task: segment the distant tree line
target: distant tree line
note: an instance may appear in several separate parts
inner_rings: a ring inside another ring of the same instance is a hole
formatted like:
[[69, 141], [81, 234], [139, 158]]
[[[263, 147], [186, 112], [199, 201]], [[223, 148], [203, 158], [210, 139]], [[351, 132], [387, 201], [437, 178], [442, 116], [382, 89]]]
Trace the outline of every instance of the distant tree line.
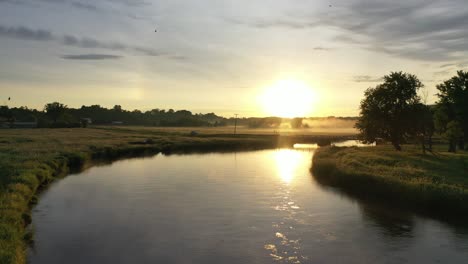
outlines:
[[401, 145], [411, 141], [417, 141], [421, 144], [423, 151], [432, 151], [433, 137], [435, 133], [441, 136], [448, 142], [448, 151], [454, 152], [458, 149], [465, 150], [468, 140], [468, 72], [458, 71], [455, 76], [436, 86], [438, 91], [437, 95], [438, 99], [435, 105], [427, 105], [417, 92], [425, 86], [416, 76], [408, 73], [398, 72], [393, 72], [383, 77], [383, 83], [366, 90], [365, 96], [360, 105], [360, 115], [356, 125], [360, 132], [360, 137], [367, 142], [374, 142], [382, 139], [390, 142], [396, 150], [402, 150]]
[[119, 104], [110, 109], [98, 105], [84, 106], [80, 108], [70, 108], [63, 104], [58, 102], [45, 104], [43, 111], [32, 109], [26, 107], [12, 108], [5, 106], [0, 106], [0, 122], [7, 123], [12, 123], [16, 121], [27, 122], [37, 122], [37, 127], [82, 127], [90, 124], [101, 125], [115, 124], [147, 126], [170, 126], [174, 127], [183, 126], [226, 126], [229, 120], [223, 117], [218, 116], [213, 113], [203, 114], [195, 114], [186, 110], [180, 110], [176, 111], [172, 109], [167, 110], [159, 109], [154, 109], [143, 112], [139, 110], [128, 111], [123, 109]]
[[[236, 118], [226, 118], [213, 113], [203, 114], [195, 114], [186, 110], [175, 110], [171, 109], [167, 110], [156, 108], [145, 112], [138, 110], [129, 111], [122, 109], [121, 105], [116, 105], [112, 108], [108, 109], [99, 105], [83, 106], [80, 108], [69, 108], [68, 106], [58, 102], [53, 102], [45, 105], [42, 111], [25, 107], [9, 108], [6, 106], [0, 106], [0, 125], [17, 122], [36, 122], [38, 127], [60, 128], [61, 127], [85, 127], [92, 123], [95, 125], [107, 125], [111, 124], [143, 126], [178, 127], [210, 127], [234, 125]], [[327, 121], [332, 120], [355, 121], [356, 117], [331, 117], [301, 118], [259, 117], [237, 118], [237, 125], [252, 128], [269, 128], [273, 129], [288, 128], [293, 128], [297, 129], [306, 128], [315, 128], [311, 126], [306, 121]]]

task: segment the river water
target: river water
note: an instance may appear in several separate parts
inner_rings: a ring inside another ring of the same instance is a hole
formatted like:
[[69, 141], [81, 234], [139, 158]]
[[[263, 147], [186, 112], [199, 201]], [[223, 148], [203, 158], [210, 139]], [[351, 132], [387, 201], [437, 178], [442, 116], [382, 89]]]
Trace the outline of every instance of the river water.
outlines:
[[33, 224], [35, 232], [35, 242], [28, 255], [28, 263], [279, 263], [468, 263], [468, 228], [453, 227], [443, 223], [396, 210], [355, 200], [316, 183], [309, 170], [314, 150], [305, 145], [297, 145], [297, 149], [282, 149], [232, 153], [218, 153], [162, 156], [119, 161], [107, 166], [96, 167], [56, 182], [41, 196], [39, 204], [33, 209]]

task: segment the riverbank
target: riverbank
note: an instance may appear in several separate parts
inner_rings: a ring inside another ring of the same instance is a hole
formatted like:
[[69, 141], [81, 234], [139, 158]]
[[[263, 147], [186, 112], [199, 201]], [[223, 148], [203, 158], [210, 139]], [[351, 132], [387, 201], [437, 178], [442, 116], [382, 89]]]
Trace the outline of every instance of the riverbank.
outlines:
[[402, 208], [409, 209], [424, 214], [451, 221], [466, 221], [468, 208], [468, 152], [451, 153], [439, 151], [434, 154], [422, 154], [420, 149], [415, 146], [405, 146], [404, 151], [399, 152], [395, 151], [389, 146], [378, 146], [369, 148], [348, 148], [328, 147], [317, 150], [313, 158], [312, 171], [315, 179], [322, 185], [337, 188], [340, 192], [358, 199], [376, 200]]
[[34, 129], [0, 130], [0, 263], [25, 263], [26, 243], [32, 240], [32, 231], [26, 230], [31, 221], [31, 208], [37, 201], [37, 194], [54, 180], [64, 176], [72, 171], [78, 171], [97, 162], [115, 160], [128, 157], [135, 157], [160, 153], [227, 151], [263, 149], [281, 147], [290, 147], [295, 143], [315, 143], [323, 141], [350, 139], [351, 135], [284, 135], [266, 135], [259, 133], [242, 134], [234, 135], [226, 133], [200, 133], [192, 137], [185, 131], [178, 132], [134, 127], [98, 127], [83, 129]]

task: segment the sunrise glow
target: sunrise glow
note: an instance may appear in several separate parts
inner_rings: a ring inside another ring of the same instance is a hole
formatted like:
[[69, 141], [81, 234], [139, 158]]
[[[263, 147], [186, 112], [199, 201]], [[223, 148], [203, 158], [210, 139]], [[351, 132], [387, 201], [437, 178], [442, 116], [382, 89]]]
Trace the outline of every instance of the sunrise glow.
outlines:
[[317, 96], [312, 88], [304, 82], [297, 80], [282, 80], [266, 88], [260, 98], [260, 103], [264, 112], [268, 115], [288, 118], [297, 117], [304, 117], [312, 114], [314, 109], [314, 104], [317, 100]]

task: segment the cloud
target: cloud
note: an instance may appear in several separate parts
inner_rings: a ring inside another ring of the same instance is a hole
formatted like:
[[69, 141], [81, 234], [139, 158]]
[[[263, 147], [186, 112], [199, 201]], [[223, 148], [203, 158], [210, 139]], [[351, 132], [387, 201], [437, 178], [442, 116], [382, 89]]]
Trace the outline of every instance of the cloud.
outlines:
[[433, 76], [437, 78], [438, 77], [442, 77], [447, 75], [452, 72], [449, 70], [444, 70], [442, 71], [438, 71], [433, 73]]
[[439, 67], [442, 68], [443, 68], [455, 66], [457, 64], [451, 63], [447, 63], [449, 64], [444, 64]]
[[188, 57], [180, 55], [172, 55], [168, 57], [170, 58], [177, 61], [185, 61], [189, 59]]
[[262, 29], [277, 28], [277, 27], [281, 28], [298, 29], [304, 29], [313, 27], [317, 26], [317, 22], [307, 21], [303, 21], [286, 17], [280, 18], [268, 19], [264, 18], [244, 19], [231, 18], [225, 19], [228, 22], [233, 24], [249, 26], [250, 27]]
[[70, 35], [54, 35], [51, 31], [40, 29], [33, 29], [21, 26], [17, 27], [8, 27], [0, 25], [0, 37], [4, 37], [17, 39], [39, 41], [43, 41], [56, 42], [63, 45], [76, 47], [86, 49], [99, 49], [117, 51], [126, 51], [147, 56], [165, 56], [171, 57], [171, 54], [160, 52], [150, 48], [132, 45], [116, 42], [106, 42], [88, 37], [81, 37]]
[[24, 4], [24, 2], [20, 0], [0, 0], [0, 3], [6, 3], [13, 4], [17, 4], [21, 5], [19, 4]]
[[330, 48], [323, 47], [319, 46], [316, 46], [318, 47], [314, 47], [313, 50], [320, 51], [328, 51], [332, 49]]
[[82, 38], [71, 35], [64, 35], [62, 38], [62, 43], [65, 45], [69, 46], [73, 46], [83, 48], [98, 48], [116, 50], [124, 50], [128, 47], [126, 45], [118, 43], [108, 43], [102, 42], [93, 38], [85, 37]]
[[37, 0], [33, 1], [23, 0], [0, 0], [0, 4], [3, 3], [17, 4], [18, 5], [37, 6], [37, 2], [41, 2], [49, 4], [67, 4], [74, 8], [83, 9], [89, 11], [101, 11], [97, 6], [89, 3], [85, 3], [77, 1], [63, 0]]
[[344, 43], [357, 46], [372, 51], [410, 59], [426, 61], [453, 62], [464, 56], [468, 55], [468, 49], [466, 45], [468, 41], [468, 8], [465, 8], [467, 0], [412, 0], [395, 2], [386, 0], [349, 0], [326, 12], [290, 15], [286, 14], [275, 17], [240, 19], [226, 19], [231, 23], [262, 29], [279, 28], [306, 30], [317, 28], [329, 28], [338, 33], [334, 40]]
[[151, 56], [159, 56], [166, 55], [165, 53], [159, 52], [152, 49], [140, 47], [132, 47], [131, 49], [144, 55]]
[[383, 81], [383, 77], [378, 77], [366, 75], [358, 75], [353, 77], [354, 82], [362, 83], [365, 82], [379, 82]]
[[69, 46], [73, 46], [83, 48], [95, 48], [111, 50], [128, 51], [132, 51], [142, 55], [151, 56], [161, 56], [166, 54], [149, 48], [124, 44], [116, 42], [111, 43], [107, 42], [102, 42], [98, 40], [91, 38], [87, 37], [81, 38], [75, 36], [69, 35], [64, 35], [62, 39], [62, 44]]
[[466, 44], [468, 40], [468, 9], [462, 8], [466, 3], [462, 0], [436, 1], [412, 0], [396, 4], [390, 1], [377, 0], [375, 1], [357, 0], [327, 20], [327, 24], [342, 29], [345, 35], [357, 37], [361, 37], [361, 43], [368, 49], [406, 58], [430, 61], [446, 61], [458, 59], [460, 55], [467, 53]]
[[84, 9], [90, 11], [99, 11], [98, 7], [94, 5], [88, 3], [84, 3], [78, 2], [75, 1], [70, 3], [72, 6], [80, 9]]
[[137, 7], [148, 6], [152, 5], [152, 3], [147, 1], [141, 0], [107, 0], [107, 1], [120, 4], [125, 5], [129, 7]]
[[11, 27], [1, 26], [0, 24], [0, 37], [6, 37], [11, 38], [28, 40], [41, 41], [50, 41], [54, 39], [54, 38], [53, 34], [49, 31], [45, 30], [40, 30], [30, 29], [22, 26], [18, 27]]
[[123, 57], [118, 55], [104, 54], [80, 54], [78, 55], [65, 55], [61, 56], [61, 58], [71, 60], [100, 60], [119, 59]]

